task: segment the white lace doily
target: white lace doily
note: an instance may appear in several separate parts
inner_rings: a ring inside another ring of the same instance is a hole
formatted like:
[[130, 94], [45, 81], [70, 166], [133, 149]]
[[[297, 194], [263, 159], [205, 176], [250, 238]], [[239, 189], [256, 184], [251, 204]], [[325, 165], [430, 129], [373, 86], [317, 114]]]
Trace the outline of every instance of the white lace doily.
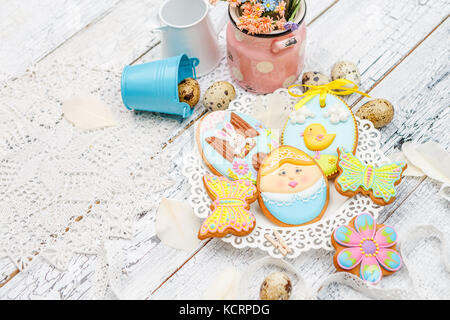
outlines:
[[[224, 237], [223, 241], [227, 242], [238, 248], [258, 248], [277, 258], [283, 257], [280, 251], [274, 247], [265, 237], [266, 233], [272, 236], [273, 230], [277, 230], [281, 235], [286, 243], [293, 251], [286, 257], [291, 258], [298, 257], [301, 253], [312, 249], [320, 249], [333, 250], [330, 238], [333, 230], [339, 226], [347, 223], [359, 213], [366, 212], [377, 218], [382, 207], [377, 205], [368, 197], [358, 195], [348, 200], [335, 192], [333, 184], [330, 184], [331, 189], [329, 206], [323, 218], [317, 223], [295, 228], [282, 228], [271, 223], [261, 212], [256, 202], [252, 204], [251, 211], [255, 214], [257, 221], [256, 227], [252, 233], [245, 237], [238, 237], [231, 235]], [[202, 179], [205, 174], [210, 172], [204, 164], [197, 150], [190, 154], [185, 156], [186, 164], [183, 169], [183, 173], [188, 179], [191, 186], [191, 192], [188, 200], [197, 216], [205, 219], [210, 213], [211, 200], [205, 190]], [[365, 163], [379, 166], [390, 161], [380, 150], [380, 132], [376, 130], [371, 122], [357, 118], [359, 133], [359, 142], [356, 155]], [[232, 102], [230, 110], [251, 114], [255, 96], [245, 96]], [[290, 97], [286, 89], [280, 89], [275, 92], [287, 96], [292, 106], [299, 100]]]

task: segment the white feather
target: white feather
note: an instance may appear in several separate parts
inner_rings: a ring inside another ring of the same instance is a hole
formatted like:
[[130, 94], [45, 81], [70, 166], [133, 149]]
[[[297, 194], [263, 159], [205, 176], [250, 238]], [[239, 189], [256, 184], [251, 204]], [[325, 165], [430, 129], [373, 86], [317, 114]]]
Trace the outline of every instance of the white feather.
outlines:
[[214, 280], [210, 283], [205, 292], [204, 297], [205, 300], [234, 300], [238, 299], [240, 279], [241, 279], [241, 275], [236, 269], [232, 267], [228, 267], [223, 270], [219, 271], [215, 276]]
[[76, 127], [85, 130], [90, 130], [99, 129], [116, 126], [117, 124], [113, 117], [109, 108], [102, 100], [94, 96], [88, 95], [74, 97], [64, 101], [62, 109], [65, 118]]
[[193, 210], [187, 202], [176, 201], [163, 198], [158, 209], [156, 217], [156, 233], [160, 240], [166, 245], [173, 248], [191, 251], [197, 248], [200, 242], [200, 241], [197, 237], [199, 228], [201, 226], [199, 218], [195, 216]]
[[279, 93], [274, 93], [268, 95], [264, 97], [258, 96], [253, 103], [252, 108], [252, 116], [262, 122], [267, 128], [272, 129], [276, 129], [281, 130], [284, 126], [289, 115], [292, 111], [292, 106], [287, 97]]
[[397, 161], [406, 163], [408, 167], [407, 168], [404, 172], [404, 176], [419, 177], [420, 177], [424, 176], [424, 172], [420, 169], [412, 164], [406, 157], [402, 151], [395, 153], [390, 155], [389, 157], [391, 161], [395, 162]]
[[443, 183], [450, 183], [450, 155], [443, 147], [436, 143], [430, 142], [421, 145], [409, 142], [402, 145], [402, 150], [407, 159], [415, 166], [419, 168], [429, 177]]

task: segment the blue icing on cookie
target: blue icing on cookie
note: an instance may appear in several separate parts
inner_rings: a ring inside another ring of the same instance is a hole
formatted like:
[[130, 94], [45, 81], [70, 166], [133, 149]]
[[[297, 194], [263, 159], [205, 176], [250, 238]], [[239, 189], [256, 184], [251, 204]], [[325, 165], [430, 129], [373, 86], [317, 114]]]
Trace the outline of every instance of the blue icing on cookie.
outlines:
[[261, 158], [270, 152], [272, 148], [277, 147], [277, 143], [271, 131], [265, 128], [264, 124], [250, 116], [239, 112], [223, 111], [217, 111], [206, 115], [201, 121], [197, 129], [198, 143], [204, 158], [208, 164], [214, 168], [218, 173], [232, 180], [245, 179], [250, 181], [256, 185], [257, 171], [254, 166]]
[[271, 152], [264, 160], [261, 165], [258, 175], [258, 183], [257, 187], [260, 192], [258, 201], [263, 212], [272, 222], [285, 227], [302, 225], [310, 223], [320, 219], [324, 213], [327, 207], [329, 194], [328, 182], [325, 176], [315, 161], [308, 155], [304, 152], [291, 146], [283, 146]]
[[324, 179], [321, 179], [319, 183], [312, 187], [310, 194], [306, 195], [297, 194], [292, 196], [291, 201], [286, 201], [283, 199], [277, 199], [270, 194], [262, 193], [261, 195], [264, 205], [267, 209], [277, 220], [290, 225], [300, 225], [308, 223], [318, 217], [322, 212], [327, 200], [327, 187]]
[[347, 150], [353, 150], [357, 143], [357, 126], [352, 112], [340, 99], [335, 96], [328, 94], [326, 101], [326, 106], [323, 108], [320, 107], [319, 95], [315, 97], [306, 104], [301, 109], [306, 107], [306, 110], [300, 111], [291, 115], [283, 131], [282, 140], [283, 144], [292, 146], [304, 151], [308, 154], [316, 159], [320, 166], [327, 176], [331, 176], [337, 172], [337, 147], [343, 147]]

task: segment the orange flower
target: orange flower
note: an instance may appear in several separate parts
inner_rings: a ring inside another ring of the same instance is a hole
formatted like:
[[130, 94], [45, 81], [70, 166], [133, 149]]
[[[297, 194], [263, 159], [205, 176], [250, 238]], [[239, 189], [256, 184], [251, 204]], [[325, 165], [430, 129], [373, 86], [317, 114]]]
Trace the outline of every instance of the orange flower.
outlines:
[[275, 11], [279, 13], [281, 17], [285, 17], [284, 16], [286, 8], [286, 4], [285, 1], [280, 1], [278, 5], [275, 10]]
[[261, 3], [257, 3], [253, 5], [252, 10], [252, 11], [260, 17], [264, 12], [264, 8]]
[[262, 17], [261, 16], [260, 21], [259, 33], [269, 33], [273, 31], [274, 29], [274, 22], [272, 18], [268, 17]]
[[248, 15], [252, 13], [253, 11], [252, 4], [249, 2], [247, 2], [241, 5], [241, 9], [243, 10], [244, 15]]
[[232, 7], [236, 7], [241, 4], [241, 0], [228, 0], [229, 5]]
[[275, 23], [278, 30], [285, 30], [284, 26], [286, 22], [286, 20], [283, 16], [283, 18], [279, 18]]

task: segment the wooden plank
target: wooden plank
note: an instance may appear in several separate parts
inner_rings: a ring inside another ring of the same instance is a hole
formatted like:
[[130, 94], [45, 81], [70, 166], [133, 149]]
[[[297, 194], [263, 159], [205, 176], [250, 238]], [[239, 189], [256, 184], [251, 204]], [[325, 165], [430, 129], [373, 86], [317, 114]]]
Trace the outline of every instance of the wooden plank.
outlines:
[[[430, 37], [371, 92], [374, 96], [385, 97], [391, 100], [396, 107], [397, 113], [393, 122], [382, 130], [383, 149], [388, 154], [399, 148], [402, 143], [411, 140], [423, 142], [431, 139], [443, 143], [446, 148], [450, 147], [449, 112], [448, 107], [450, 100], [448, 92], [449, 48], [441, 45], [445, 41], [450, 25], [450, 21], [446, 21], [440, 28], [433, 33]], [[163, 298], [175, 299], [180, 298], [201, 298], [201, 294], [220, 268], [230, 265], [244, 269], [249, 263], [265, 255], [257, 250], [238, 250], [215, 239], [161, 287], [152, 298], [158, 299]], [[448, 222], [448, 203], [437, 197], [438, 187], [432, 181], [416, 178], [407, 178], [400, 186], [398, 200], [384, 210], [379, 222], [391, 223], [401, 232], [406, 231], [406, 226], [410, 226], [410, 220], [419, 223], [434, 223], [448, 233], [450, 229]], [[308, 252], [295, 260], [294, 264], [311, 285], [335, 271], [332, 265], [332, 253], [321, 250]], [[422, 203], [416, 211], [415, 203]], [[428, 214], [426, 219], [422, 219], [426, 211]]]
[[4, 0], [0, 4], [0, 38], [2, 43], [0, 51], [0, 81], [19, 75], [29, 66], [43, 57], [66, 41], [75, 34], [106, 15], [120, 0], [108, 1], [109, 0], [93, 1], [86, 0], [74, 1], [31, 0], [25, 1]]
[[[323, 72], [330, 74], [332, 66], [336, 61], [343, 60], [352, 61], [357, 64], [361, 72], [362, 80], [361, 88], [365, 91], [370, 88], [375, 82], [379, 80], [398, 62], [440, 22], [448, 15], [449, 11], [448, 1], [438, 1], [422, 3], [418, 1], [380, 1], [367, 3], [367, 1], [341, 1], [325, 13], [313, 28], [309, 28], [308, 59], [308, 69]], [[349, 101], [352, 102], [358, 97], [354, 94]]]

